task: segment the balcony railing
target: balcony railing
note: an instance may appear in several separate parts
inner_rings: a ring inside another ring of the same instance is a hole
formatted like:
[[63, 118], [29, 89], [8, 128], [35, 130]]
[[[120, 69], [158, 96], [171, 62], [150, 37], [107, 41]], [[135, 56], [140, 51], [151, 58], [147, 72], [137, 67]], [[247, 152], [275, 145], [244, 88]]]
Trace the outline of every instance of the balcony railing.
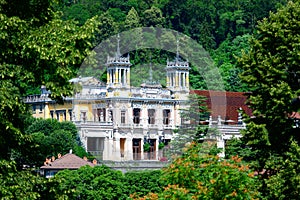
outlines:
[[76, 94], [74, 98], [77, 99], [99, 99], [104, 98], [106, 97], [106, 93], [102, 93], [98, 94]]
[[49, 96], [39, 95], [31, 95], [26, 97], [25, 96], [24, 101], [25, 103], [29, 103], [40, 102], [51, 101], [51, 98], [47, 97]]
[[98, 121], [86, 121], [82, 120], [80, 121], [74, 121], [75, 124], [80, 124], [91, 125], [95, 125], [100, 126], [98, 125], [105, 126], [112, 126], [113, 124], [113, 122], [104, 121], [106, 122]]

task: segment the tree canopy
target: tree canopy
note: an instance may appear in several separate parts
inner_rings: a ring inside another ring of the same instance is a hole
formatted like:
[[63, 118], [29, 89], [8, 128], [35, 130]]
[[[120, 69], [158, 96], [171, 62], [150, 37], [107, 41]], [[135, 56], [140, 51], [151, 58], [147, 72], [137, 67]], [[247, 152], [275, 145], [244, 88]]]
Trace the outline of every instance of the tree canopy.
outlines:
[[[247, 128], [243, 133], [242, 141], [250, 148], [253, 153], [254, 167], [258, 171], [263, 172], [262, 178], [267, 178], [273, 175], [277, 175], [270, 179], [274, 181], [279, 176], [283, 177], [281, 173], [286, 173], [285, 170], [294, 166], [298, 158], [299, 127], [297, 122], [294, 118], [300, 107], [298, 103], [299, 95], [299, 58], [299, 44], [300, 38], [298, 33], [299, 27], [300, 1], [291, 1], [284, 7], [280, 9], [275, 13], [271, 13], [269, 17], [258, 23], [257, 31], [251, 40], [249, 52], [243, 54], [238, 62], [243, 71], [240, 78], [251, 88], [251, 93], [248, 101], [253, 113], [254, 117], [246, 119]], [[271, 185], [269, 181], [265, 181], [269, 183], [262, 187], [268, 197], [272, 199], [284, 197], [288, 199], [294, 199], [300, 190], [295, 188], [295, 192], [289, 192], [282, 186], [280, 191], [280, 195], [274, 190], [277, 186]], [[290, 165], [291, 155], [295, 154], [295, 163]], [[290, 176], [287, 176], [285, 183], [287, 183]], [[290, 184], [288, 187], [294, 188]]]
[[98, 22], [93, 18], [86, 21], [84, 25], [80, 26], [73, 20], [63, 21], [58, 12], [53, 12], [53, 4], [49, 1], [14, 1], [12, 2], [0, 1], [0, 47], [1, 51], [0, 62], [1, 75], [0, 86], [0, 98], [1, 102], [0, 113], [0, 120], [1, 137], [0, 147], [1, 149], [0, 158], [9, 158], [11, 150], [20, 144], [20, 142], [26, 138], [22, 129], [22, 115], [27, 113], [22, 97], [30, 93], [32, 89], [44, 85], [51, 91], [52, 98], [58, 99], [72, 91], [71, 86], [68, 82], [75, 74], [76, 70], [88, 53], [97, 29]]
[[[248, 39], [251, 34], [255, 32], [255, 27], [258, 21], [268, 16], [270, 11], [274, 11], [281, 6], [286, 4], [286, 0], [260, 0], [250, 1], [246, 0], [226, 1], [221, 2], [216, 0], [208, 1], [200, 0], [194, 1], [170, 0], [150, 1], [146, 0], [136, 1], [113, 1], [109, 0], [103, 1], [83, 0], [77, 1], [65, 1], [55, 8], [63, 13], [63, 19], [73, 19], [79, 22], [79, 25], [83, 24], [88, 18], [98, 15], [101, 24], [99, 27], [101, 34], [97, 34], [96, 45], [106, 39], [113, 34], [138, 27], [160, 27], [172, 29], [180, 32], [190, 37], [202, 45], [205, 49], [211, 53], [215, 61], [215, 65], [221, 70], [226, 90], [235, 91], [247, 91], [250, 89], [244, 84], [242, 84], [237, 74], [242, 70], [236, 66], [236, 59], [232, 54], [239, 56], [242, 49], [244, 50], [248, 49]], [[147, 59], [149, 51], [137, 50], [129, 53], [133, 64], [132, 69], [136, 71]], [[203, 79], [194, 66], [192, 66], [190, 82], [193, 89], [208, 89]], [[173, 54], [163, 51], [152, 50], [153, 54], [152, 59], [153, 65], [158, 64], [165, 65], [166, 61], [161, 59], [174, 56]], [[97, 73], [98, 78], [106, 78]]]

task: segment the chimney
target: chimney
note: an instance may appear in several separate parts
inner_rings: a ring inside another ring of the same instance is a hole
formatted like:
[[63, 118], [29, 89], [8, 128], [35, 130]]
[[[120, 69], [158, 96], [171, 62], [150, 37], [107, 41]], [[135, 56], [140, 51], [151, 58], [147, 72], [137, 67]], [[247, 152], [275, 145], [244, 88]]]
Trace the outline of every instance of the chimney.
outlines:
[[61, 154], [59, 153], [58, 155], [58, 159], [61, 158]]
[[92, 163], [95, 165], [97, 165], [97, 160], [95, 158]]
[[85, 156], [84, 155], [83, 160], [87, 161], [87, 157]]
[[72, 154], [72, 149], [70, 149], [69, 154]]
[[51, 158], [52, 163], [53, 162], [55, 161], [55, 157], [53, 155]]

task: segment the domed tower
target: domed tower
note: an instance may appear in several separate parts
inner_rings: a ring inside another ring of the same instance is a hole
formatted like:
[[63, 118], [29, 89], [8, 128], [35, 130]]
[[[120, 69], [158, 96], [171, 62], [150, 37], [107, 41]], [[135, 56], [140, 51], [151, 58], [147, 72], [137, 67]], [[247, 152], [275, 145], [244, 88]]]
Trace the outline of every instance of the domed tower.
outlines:
[[167, 61], [166, 74], [167, 72], [167, 81], [166, 79], [167, 84], [167, 88], [171, 90], [173, 92], [176, 99], [180, 98], [180, 100], [183, 93], [185, 97], [189, 92], [189, 69], [190, 69], [188, 61], [184, 61], [180, 58], [179, 53], [179, 42], [177, 39], [177, 49], [176, 56], [174, 61]]
[[130, 86], [130, 67], [131, 65], [129, 55], [128, 53], [127, 57], [122, 57], [121, 53], [120, 52], [120, 45], [119, 47], [120, 41], [120, 37], [118, 33], [117, 42], [117, 51], [114, 57], [112, 57], [108, 56], [106, 64], [107, 68], [107, 84], [108, 88], [129, 88]]

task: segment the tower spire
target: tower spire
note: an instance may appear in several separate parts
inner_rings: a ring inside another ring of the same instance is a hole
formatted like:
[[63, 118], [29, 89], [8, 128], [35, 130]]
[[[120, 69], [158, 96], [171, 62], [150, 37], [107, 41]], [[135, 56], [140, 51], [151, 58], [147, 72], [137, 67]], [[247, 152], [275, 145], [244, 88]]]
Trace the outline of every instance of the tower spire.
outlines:
[[116, 54], [117, 52], [117, 57], [120, 57], [121, 56], [120, 49], [120, 36], [118, 32], [117, 41], [117, 50]]
[[176, 44], [177, 42], [176, 56], [176, 61], [179, 61], [179, 40], [177, 37]]

